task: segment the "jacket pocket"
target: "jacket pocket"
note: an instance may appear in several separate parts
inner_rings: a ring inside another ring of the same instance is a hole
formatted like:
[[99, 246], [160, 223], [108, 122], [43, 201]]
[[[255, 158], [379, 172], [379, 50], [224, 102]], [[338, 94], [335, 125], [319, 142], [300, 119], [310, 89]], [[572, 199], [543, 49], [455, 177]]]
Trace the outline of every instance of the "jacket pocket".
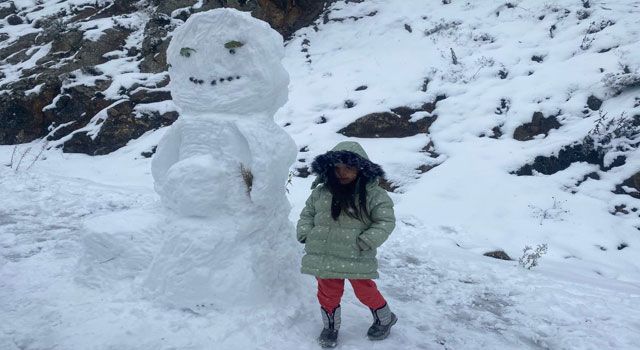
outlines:
[[305, 251], [308, 253], [317, 253], [321, 250], [322, 244], [322, 238], [323, 226], [314, 226], [308, 234], [306, 238], [305, 245]]

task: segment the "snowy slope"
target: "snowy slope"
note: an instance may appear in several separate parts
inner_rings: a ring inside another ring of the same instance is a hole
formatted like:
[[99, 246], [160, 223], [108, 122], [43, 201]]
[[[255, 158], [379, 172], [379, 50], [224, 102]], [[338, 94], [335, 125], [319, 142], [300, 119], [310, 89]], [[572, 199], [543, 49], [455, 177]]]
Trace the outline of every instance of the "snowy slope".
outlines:
[[[617, 152], [626, 156], [626, 163], [603, 172], [596, 164], [576, 163], [551, 175], [516, 176], [512, 173], [540, 156], [555, 154], [564, 146], [583, 140], [601, 116], [597, 111], [583, 112], [588, 97], [594, 95], [605, 101], [599, 109], [609, 118], [640, 114], [638, 87], [615, 91], [607, 77], [640, 72], [638, 35], [640, 7], [639, 1], [501, 1], [463, 2], [366, 0], [335, 3], [315, 28], [302, 29], [287, 45], [285, 64], [291, 76], [289, 101], [275, 117], [301, 148], [295, 168], [304, 166], [345, 137], [336, 132], [363, 115], [403, 106], [415, 107], [446, 94], [433, 113], [437, 118], [428, 133], [404, 138], [357, 139], [399, 188], [393, 194], [399, 226], [380, 251], [381, 278], [378, 284], [400, 319], [388, 341], [371, 344], [364, 335], [371, 316], [347, 288], [344, 299], [340, 349], [485, 349], [635, 349], [640, 342], [640, 218], [631, 208], [640, 208], [640, 200], [611, 191], [640, 169], [640, 152], [635, 148]], [[40, 143], [18, 146], [11, 167], [0, 168], [0, 318], [0, 349], [314, 349], [320, 323], [313, 278], [301, 277], [309, 293], [290, 296], [290, 307], [277, 309], [267, 302], [262, 309], [203, 314], [166, 308], [142, 296], [139, 275], [124, 275], [93, 286], [80, 282], [85, 232], [99, 230], [125, 232], [135, 239], [162, 236], [151, 229], [164, 219], [152, 183], [149, 160], [139, 155], [157, 144], [165, 129], [144, 136], [108, 156], [91, 157], [40, 150]], [[556, 116], [562, 126], [526, 142], [511, 138], [517, 127], [530, 121], [534, 111]], [[530, 271], [516, 262], [491, 259], [481, 254], [500, 248], [517, 261], [526, 245], [548, 244], [548, 251]], [[294, 221], [307, 197], [312, 179], [295, 177], [288, 187]], [[14, 148], [2, 145], [0, 159], [9, 164]], [[431, 141], [439, 158], [420, 151]], [[415, 170], [422, 165], [438, 165], [425, 173]], [[503, 134], [495, 138], [488, 137], [497, 125]], [[630, 213], [610, 213], [623, 204]], [[577, 185], [587, 173], [599, 174]], [[345, 108], [345, 100], [352, 100], [356, 106]], [[451, 48], [459, 63], [452, 63]], [[501, 99], [508, 101], [508, 110], [501, 105]]]

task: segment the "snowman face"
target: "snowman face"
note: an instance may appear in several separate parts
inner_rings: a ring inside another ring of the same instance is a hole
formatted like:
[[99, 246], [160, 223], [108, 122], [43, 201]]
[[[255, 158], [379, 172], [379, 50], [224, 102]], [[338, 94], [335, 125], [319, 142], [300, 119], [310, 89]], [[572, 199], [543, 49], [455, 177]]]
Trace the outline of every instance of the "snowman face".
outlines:
[[171, 82], [170, 86], [173, 99], [184, 115], [198, 115], [215, 113], [224, 114], [267, 114], [271, 115], [287, 101], [289, 77], [281, 63], [284, 53], [282, 37], [266, 23], [252, 17], [247, 13], [231, 9], [217, 9], [192, 15], [186, 23], [175, 31], [167, 52]]

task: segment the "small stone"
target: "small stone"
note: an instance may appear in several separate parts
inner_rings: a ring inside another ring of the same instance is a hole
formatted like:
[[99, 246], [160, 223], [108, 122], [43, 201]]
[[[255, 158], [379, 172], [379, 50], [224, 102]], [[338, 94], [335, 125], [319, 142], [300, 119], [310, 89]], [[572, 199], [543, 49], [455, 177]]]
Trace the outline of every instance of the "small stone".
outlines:
[[482, 254], [485, 256], [490, 257], [497, 259], [504, 260], [512, 260], [504, 251], [499, 250], [497, 251], [493, 251]]
[[24, 20], [20, 17], [17, 15], [14, 14], [7, 17], [6, 18], [8, 24], [11, 25], [19, 25], [24, 23]]
[[531, 57], [531, 60], [539, 63], [542, 63], [544, 59], [544, 56], [540, 55], [535, 55]]
[[592, 110], [595, 111], [599, 110], [602, 105], [603, 101], [593, 95], [592, 95], [588, 97], [587, 103], [587, 107]]

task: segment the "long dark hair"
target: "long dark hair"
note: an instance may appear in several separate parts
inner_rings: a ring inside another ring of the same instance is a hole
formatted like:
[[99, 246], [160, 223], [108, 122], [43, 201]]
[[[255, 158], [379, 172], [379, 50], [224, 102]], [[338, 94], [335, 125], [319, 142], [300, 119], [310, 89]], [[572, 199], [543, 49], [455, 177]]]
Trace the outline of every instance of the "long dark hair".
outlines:
[[[366, 186], [369, 179], [361, 175], [360, 171], [355, 180], [349, 184], [344, 185], [339, 182], [332, 167], [326, 171], [326, 184], [332, 196], [331, 213], [332, 218], [337, 221], [340, 214], [344, 212], [348, 216], [366, 223], [365, 220], [372, 221], [371, 217], [368, 211], [367, 205]], [[358, 199], [358, 203], [356, 206], [356, 196]]]

